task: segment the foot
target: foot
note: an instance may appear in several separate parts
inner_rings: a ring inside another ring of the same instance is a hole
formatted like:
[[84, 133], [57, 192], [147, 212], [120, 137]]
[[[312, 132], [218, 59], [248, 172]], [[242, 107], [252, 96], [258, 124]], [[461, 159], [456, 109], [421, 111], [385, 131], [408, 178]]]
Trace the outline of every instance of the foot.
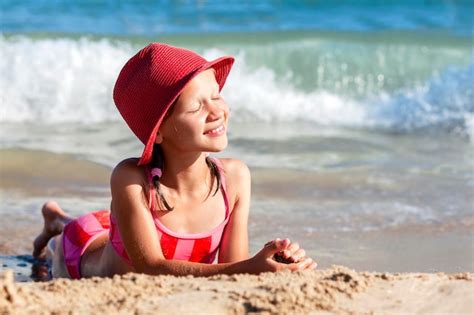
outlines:
[[33, 257], [40, 259], [45, 259], [45, 248], [49, 240], [62, 232], [65, 224], [72, 220], [72, 218], [68, 217], [65, 212], [61, 209], [57, 203], [53, 201], [49, 201], [44, 204], [42, 208], [42, 213], [44, 221], [44, 226], [42, 231], [36, 238], [33, 243]]

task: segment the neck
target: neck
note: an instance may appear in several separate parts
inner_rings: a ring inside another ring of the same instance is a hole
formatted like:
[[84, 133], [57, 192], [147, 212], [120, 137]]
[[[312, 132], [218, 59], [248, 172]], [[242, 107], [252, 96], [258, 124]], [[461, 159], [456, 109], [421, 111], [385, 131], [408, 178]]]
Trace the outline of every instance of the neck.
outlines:
[[208, 187], [210, 180], [209, 176], [210, 176], [209, 168], [205, 161], [206, 155], [201, 152], [195, 153], [178, 154], [174, 153], [168, 155], [164, 152], [164, 158], [165, 162], [163, 168], [160, 183], [168, 187], [176, 190], [178, 194], [184, 192], [201, 190], [204, 187]]

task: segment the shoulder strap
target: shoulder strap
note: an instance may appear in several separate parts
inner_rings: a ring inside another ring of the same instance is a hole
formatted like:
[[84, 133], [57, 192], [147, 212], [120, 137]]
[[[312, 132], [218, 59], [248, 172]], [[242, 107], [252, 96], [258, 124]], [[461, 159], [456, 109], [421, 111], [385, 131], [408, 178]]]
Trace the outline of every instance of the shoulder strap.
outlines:
[[151, 169], [148, 165], [144, 168], [145, 176], [147, 177], [149, 190], [148, 188], [148, 207], [150, 211], [151, 211], [153, 215], [155, 211], [156, 201], [156, 192], [151, 173]]
[[219, 173], [220, 173], [221, 183], [221, 188], [225, 190], [226, 192], [226, 186], [225, 171], [222, 163], [220, 160], [220, 159], [212, 157], [212, 161], [217, 165]]
[[225, 203], [226, 211], [225, 217], [228, 218], [230, 211], [229, 203], [227, 195], [225, 172], [222, 162], [218, 158], [212, 157], [211, 156], [212, 161], [217, 165], [220, 176], [221, 182], [221, 189]]

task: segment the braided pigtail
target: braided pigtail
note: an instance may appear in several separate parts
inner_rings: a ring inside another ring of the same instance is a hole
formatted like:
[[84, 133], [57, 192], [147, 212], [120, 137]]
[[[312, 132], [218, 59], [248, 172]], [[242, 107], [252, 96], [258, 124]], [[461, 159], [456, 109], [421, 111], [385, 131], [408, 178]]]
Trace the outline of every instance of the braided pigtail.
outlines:
[[[214, 185], [214, 180], [218, 181], [217, 182], [216, 189], [212, 195], [213, 196], [215, 196], [217, 194], [221, 187], [221, 175], [219, 171], [218, 167], [214, 161], [208, 156], [207, 156], [205, 160], [206, 160], [206, 164], [207, 164], [211, 172], [211, 176], [212, 180], [211, 190]], [[211, 194], [211, 192], [210, 190], [209, 194]]]
[[160, 184], [159, 180], [161, 176], [161, 172], [163, 168], [164, 162], [164, 155], [161, 146], [157, 144], [154, 144], [152, 159], [150, 165], [152, 169], [152, 181], [156, 192], [157, 198], [156, 197], [157, 202], [161, 201], [164, 206], [168, 211], [172, 211], [175, 207], [170, 206], [166, 200], [160, 188]]

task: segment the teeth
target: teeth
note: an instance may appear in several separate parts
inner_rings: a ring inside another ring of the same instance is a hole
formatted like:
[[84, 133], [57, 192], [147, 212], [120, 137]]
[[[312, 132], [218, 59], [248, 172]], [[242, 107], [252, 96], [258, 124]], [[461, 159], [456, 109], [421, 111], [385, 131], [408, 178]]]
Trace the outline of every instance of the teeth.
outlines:
[[224, 127], [222, 124], [221, 126], [215, 129], [211, 130], [206, 133], [210, 134], [215, 134], [221, 132], [224, 128]]

